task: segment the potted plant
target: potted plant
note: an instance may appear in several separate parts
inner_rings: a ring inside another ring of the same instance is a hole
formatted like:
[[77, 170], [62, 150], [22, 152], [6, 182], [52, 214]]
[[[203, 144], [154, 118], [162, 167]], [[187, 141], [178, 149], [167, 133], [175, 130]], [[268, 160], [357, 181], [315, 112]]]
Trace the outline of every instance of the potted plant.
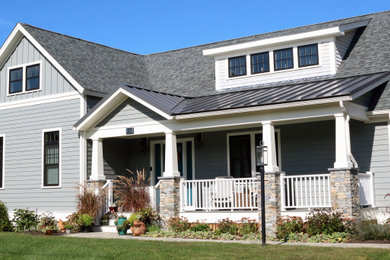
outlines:
[[120, 215], [115, 221], [116, 228], [118, 232], [119, 235], [126, 235], [129, 227], [129, 223], [124, 215]]
[[43, 233], [46, 235], [52, 235], [53, 233], [54, 232], [58, 230], [57, 226], [57, 222], [54, 217], [53, 218], [51, 211], [50, 213], [44, 214], [43, 215], [38, 225], [38, 229]]
[[73, 230], [73, 225], [67, 222], [64, 222], [64, 227], [66, 231], [67, 236], [68, 235], [71, 234], [72, 228]]
[[80, 218], [81, 226], [81, 231], [86, 232], [92, 232], [94, 227], [94, 219], [91, 215], [87, 214], [81, 214]]
[[132, 234], [135, 236], [139, 236], [146, 233], [146, 224], [141, 221], [143, 217], [143, 214], [140, 212], [136, 212], [129, 217], [128, 222], [131, 228]]

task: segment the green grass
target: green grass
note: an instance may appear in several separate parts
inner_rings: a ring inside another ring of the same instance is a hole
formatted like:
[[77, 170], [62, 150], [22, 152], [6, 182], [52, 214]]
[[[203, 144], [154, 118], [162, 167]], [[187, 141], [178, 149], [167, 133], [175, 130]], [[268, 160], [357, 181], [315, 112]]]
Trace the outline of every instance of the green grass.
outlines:
[[109, 239], [89, 239], [81, 238], [42, 236], [32, 236], [27, 234], [7, 233], [0, 233], [0, 259], [118, 259], [224, 259], [333, 259], [390, 259], [390, 250], [378, 249], [356, 248], [352, 249], [299, 246], [284, 246], [269, 245], [264, 248], [259, 245], [228, 243], [213, 243], [167, 242]]

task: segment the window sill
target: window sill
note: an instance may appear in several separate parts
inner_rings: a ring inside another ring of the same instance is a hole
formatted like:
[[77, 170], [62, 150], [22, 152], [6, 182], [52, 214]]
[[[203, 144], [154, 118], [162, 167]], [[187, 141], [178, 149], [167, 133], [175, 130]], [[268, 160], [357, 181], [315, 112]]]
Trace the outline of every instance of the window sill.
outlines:
[[60, 189], [63, 187], [59, 186], [42, 186], [41, 189]]
[[16, 93], [8, 94], [7, 93], [7, 97], [10, 97], [22, 95], [26, 94], [33, 93], [41, 92], [43, 90], [41, 89], [36, 89], [38, 90], [26, 91]]

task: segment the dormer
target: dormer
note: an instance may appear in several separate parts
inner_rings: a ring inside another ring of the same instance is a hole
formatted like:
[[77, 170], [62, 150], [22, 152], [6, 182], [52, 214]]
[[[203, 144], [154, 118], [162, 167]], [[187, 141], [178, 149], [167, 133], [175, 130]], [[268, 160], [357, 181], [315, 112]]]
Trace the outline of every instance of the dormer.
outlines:
[[216, 90], [221, 90], [265, 84], [271, 84], [280, 82], [325, 76], [330, 76], [335, 74], [356, 33], [357, 28], [367, 26], [369, 20], [342, 25], [329, 28], [269, 38], [237, 44], [203, 50], [203, 55], [215, 58], [215, 76]]

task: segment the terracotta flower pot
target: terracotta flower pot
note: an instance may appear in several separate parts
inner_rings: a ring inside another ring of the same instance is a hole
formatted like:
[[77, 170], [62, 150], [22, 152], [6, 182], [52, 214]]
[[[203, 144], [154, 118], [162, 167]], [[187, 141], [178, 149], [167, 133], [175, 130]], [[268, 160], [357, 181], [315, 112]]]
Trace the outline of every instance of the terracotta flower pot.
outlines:
[[131, 227], [132, 234], [135, 236], [139, 236], [145, 234], [146, 232], [146, 225], [142, 222], [138, 220], [135, 220], [133, 224], [133, 227]]
[[43, 234], [48, 235], [52, 235], [53, 234], [53, 230], [48, 230]]

